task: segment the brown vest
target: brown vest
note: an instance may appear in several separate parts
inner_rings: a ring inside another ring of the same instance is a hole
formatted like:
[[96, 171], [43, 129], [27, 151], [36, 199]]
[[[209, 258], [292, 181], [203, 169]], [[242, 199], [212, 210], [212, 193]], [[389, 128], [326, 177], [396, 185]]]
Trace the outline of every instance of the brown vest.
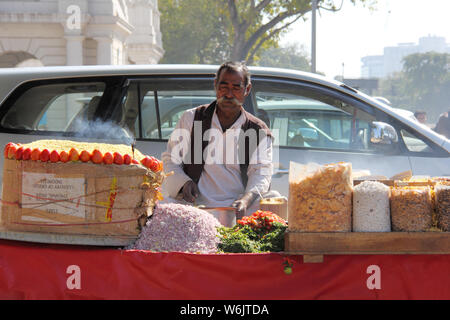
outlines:
[[[245, 132], [250, 129], [256, 130], [257, 134], [261, 128], [264, 135], [272, 137], [270, 130], [263, 121], [242, 109], [246, 118], [246, 119], [242, 127], [242, 131], [239, 140], [239, 145], [245, 144], [244, 150], [239, 150], [240, 168], [242, 181], [245, 189], [248, 180], [247, 171], [251, 156], [255, 150], [256, 146], [250, 146], [249, 137], [245, 136]], [[187, 159], [191, 158], [190, 163], [183, 163], [183, 171], [197, 184], [199, 180], [204, 167], [203, 152], [210, 142], [202, 140], [201, 164], [195, 164], [194, 159], [194, 125], [191, 131], [190, 149], [187, 155]], [[216, 100], [210, 104], [197, 107], [195, 112], [194, 121], [202, 121], [201, 136], [203, 140], [203, 133], [211, 128], [211, 123], [215, 108], [216, 108]], [[260, 139], [259, 133], [257, 136], [257, 145], [259, 145]], [[241, 142], [243, 138], [246, 142]]]

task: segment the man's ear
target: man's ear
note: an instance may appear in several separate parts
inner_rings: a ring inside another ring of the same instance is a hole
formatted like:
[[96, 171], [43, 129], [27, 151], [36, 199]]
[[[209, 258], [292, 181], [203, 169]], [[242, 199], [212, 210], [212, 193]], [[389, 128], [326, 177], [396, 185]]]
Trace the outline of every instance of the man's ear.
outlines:
[[246, 88], [246, 90], [244, 94], [246, 96], [248, 96], [251, 90], [252, 86], [252, 85], [253, 84], [249, 83]]

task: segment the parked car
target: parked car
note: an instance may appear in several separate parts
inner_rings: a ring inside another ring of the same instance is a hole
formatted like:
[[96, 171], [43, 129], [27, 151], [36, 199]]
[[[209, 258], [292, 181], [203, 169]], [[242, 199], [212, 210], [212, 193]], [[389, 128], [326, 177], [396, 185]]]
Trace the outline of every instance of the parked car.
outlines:
[[[214, 101], [213, 79], [218, 66], [194, 65], [129, 65], [125, 66], [82, 66], [0, 69], [0, 142], [3, 146], [10, 141], [24, 143], [39, 139], [60, 139], [85, 140], [99, 139], [111, 142], [131, 143], [136, 139], [136, 147], [144, 153], [160, 157], [166, 146], [167, 140], [184, 110]], [[275, 135], [273, 188], [288, 196], [288, 173], [290, 161], [301, 163], [315, 162], [321, 164], [348, 161], [352, 163], [353, 170], [369, 170], [371, 174], [389, 176], [409, 170], [415, 175], [450, 175], [450, 141], [396, 111], [391, 107], [340, 82], [317, 75], [293, 70], [250, 67], [253, 88], [243, 107], [268, 123]]]

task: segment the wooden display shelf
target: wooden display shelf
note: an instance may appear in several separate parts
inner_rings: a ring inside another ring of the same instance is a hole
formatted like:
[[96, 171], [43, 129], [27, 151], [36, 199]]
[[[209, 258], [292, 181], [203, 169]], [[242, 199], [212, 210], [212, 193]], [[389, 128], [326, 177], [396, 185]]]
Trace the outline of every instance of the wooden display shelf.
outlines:
[[356, 254], [450, 254], [450, 232], [342, 232], [312, 233], [287, 231], [285, 235], [285, 252], [291, 254], [304, 255], [304, 262], [323, 262], [323, 255]]
[[5, 229], [0, 224], [0, 239], [21, 241], [30, 242], [52, 244], [86, 245], [99, 246], [114, 246], [125, 247], [131, 245], [137, 240], [138, 236], [102, 235], [94, 235], [72, 234], [45, 233], [22, 231], [13, 231]]

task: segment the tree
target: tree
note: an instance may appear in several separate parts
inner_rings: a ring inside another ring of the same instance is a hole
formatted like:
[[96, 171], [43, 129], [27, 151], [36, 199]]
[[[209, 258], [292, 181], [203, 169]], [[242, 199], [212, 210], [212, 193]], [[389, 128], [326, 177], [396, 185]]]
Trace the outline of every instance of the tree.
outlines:
[[380, 95], [386, 98], [391, 102], [392, 106], [409, 110], [414, 111], [412, 107], [413, 105], [410, 98], [404, 94], [405, 90], [405, 86], [404, 75], [402, 72], [397, 72], [385, 78], [381, 79], [378, 90], [377, 95]]
[[186, 63], [191, 64], [195, 63], [208, 64], [220, 63], [229, 58], [228, 32], [226, 29], [227, 22], [218, 7], [218, 1], [204, 0], [159, 0], [160, 23], [163, 45], [165, 53], [160, 63]]
[[[262, 0], [258, 1], [252, 0], [219, 0], [225, 5], [228, 11], [228, 17], [231, 23], [230, 35], [232, 35], [231, 60], [244, 60], [251, 64], [260, 49], [269, 46], [274, 46], [278, 41], [283, 32], [287, 31], [288, 27], [301, 18], [305, 19], [306, 13], [310, 12], [312, 8], [310, 0]], [[324, 10], [337, 11], [341, 9], [343, 1], [341, 1], [341, 7], [336, 7], [334, 0], [317, 0], [317, 7]], [[354, 4], [357, 2], [374, 4], [377, 0], [348, 0]]]
[[405, 94], [411, 97], [412, 103], [419, 106], [429, 106], [440, 111], [444, 108], [450, 108], [450, 54], [444, 53], [429, 52], [427, 53], [418, 53], [409, 55], [404, 58], [404, 63], [403, 70], [405, 82]]
[[[161, 13], [161, 30], [163, 34], [163, 45], [166, 51], [166, 55], [161, 62], [179, 62], [194, 63], [192, 62], [234, 60], [245, 61], [250, 64], [257, 60], [259, 55], [263, 49], [277, 47], [281, 36], [285, 33], [292, 24], [300, 19], [306, 20], [305, 15], [311, 11], [311, 0], [177, 0], [160, 0], [159, 5]], [[344, 0], [341, 0], [339, 9], [335, 4], [339, 0], [317, 0], [319, 9], [335, 11], [340, 11]], [[358, 2], [371, 7], [377, 0], [346, 0], [353, 4]]]
[[[253, 0], [249, 1], [222, 0], [227, 8], [232, 28], [230, 31], [232, 38], [231, 60], [245, 60], [250, 64], [253, 62], [255, 54], [265, 45], [270, 45], [277, 41], [283, 30], [285, 30], [293, 23], [309, 11], [310, 7], [309, 1], [277, 1], [263, 0], [257, 3]], [[291, 17], [296, 17], [293, 19], [288, 19]]]
[[450, 106], [450, 54], [446, 53], [426, 52], [428, 53], [417, 53], [406, 56], [403, 60], [403, 67], [401, 72], [394, 75], [381, 82], [381, 94], [387, 97], [392, 102], [394, 106], [404, 108], [412, 111], [423, 110], [427, 112], [429, 119], [435, 120], [440, 114], [449, 110]]
[[270, 48], [261, 52], [260, 59], [254, 64], [259, 66], [274, 67], [286, 68], [299, 70], [306, 71], [310, 71], [310, 61], [307, 54], [304, 49], [297, 44], [290, 44], [283, 47], [274, 48]]

